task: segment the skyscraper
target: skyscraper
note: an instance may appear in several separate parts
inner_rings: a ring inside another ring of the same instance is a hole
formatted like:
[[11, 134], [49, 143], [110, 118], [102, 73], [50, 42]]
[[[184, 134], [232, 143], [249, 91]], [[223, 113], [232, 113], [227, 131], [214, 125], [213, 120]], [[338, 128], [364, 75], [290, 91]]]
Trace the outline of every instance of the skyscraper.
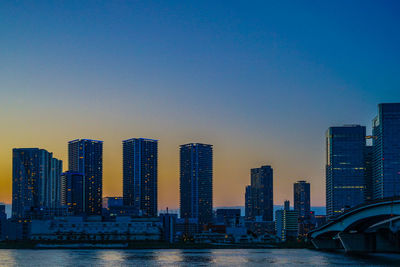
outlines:
[[83, 188], [84, 180], [84, 175], [80, 173], [76, 173], [68, 171], [61, 174], [61, 201], [62, 205], [67, 206], [68, 212], [74, 215], [82, 215], [84, 212], [84, 186]]
[[69, 161], [69, 171], [77, 173], [83, 174], [83, 190], [84, 188], [83, 203], [84, 212], [88, 215], [101, 215], [102, 209], [102, 171], [103, 143], [102, 141], [86, 139], [76, 139], [68, 143]]
[[180, 212], [181, 218], [193, 218], [197, 219], [200, 225], [206, 224], [212, 222], [213, 192], [213, 149], [212, 145], [196, 143], [191, 143], [180, 146]]
[[250, 187], [246, 187], [246, 207], [248, 211], [247, 219], [254, 220], [259, 217], [264, 221], [273, 221], [273, 169], [269, 166], [263, 166], [259, 168], [255, 168], [251, 169], [251, 183]]
[[50, 153], [49, 179], [46, 180], [45, 187], [46, 188], [45, 201], [44, 206], [49, 208], [52, 209], [56, 209], [60, 207], [61, 205], [61, 181], [60, 179], [62, 171], [62, 161], [52, 157], [52, 154]]
[[378, 114], [373, 121], [373, 159], [372, 166], [373, 188], [373, 195], [374, 199], [377, 199], [396, 196], [400, 196], [400, 103], [386, 103], [378, 105]]
[[330, 127], [326, 133], [326, 202], [327, 216], [332, 217], [338, 215], [346, 209], [355, 206], [364, 202], [366, 185], [365, 176], [365, 162], [366, 130], [365, 126], [355, 125], [347, 125], [338, 127]]
[[139, 138], [133, 138], [123, 141], [123, 199], [124, 205], [128, 206], [135, 207], [138, 212], [144, 216], [157, 216], [157, 193], [158, 165], [158, 140]]
[[62, 161], [52, 157], [52, 154], [43, 149], [35, 148], [20, 148], [18, 149], [13, 149], [13, 180], [12, 189], [13, 193], [12, 206], [12, 217], [17, 218], [24, 218], [36, 210], [37, 211], [41, 208], [51, 209], [60, 207], [60, 177], [62, 169]]
[[366, 184], [365, 193], [365, 201], [369, 201], [373, 199], [373, 164], [374, 156], [373, 151], [374, 153], [374, 147], [368, 144], [365, 148], [365, 160], [364, 158], [365, 165], [364, 163], [365, 171], [365, 186]]
[[252, 201], [251, 196], [252, 198], [251, 189], [251, 185], [247, 185], [245, 189], [245, 219], [247, 220], [251, 220], [252, 205]]
[[294, 184], [294, 210], [298, 212], [299, 217], [303, 219], [308, 219], [310, 215], [310, 184], [305, 181], [299, 181], [295, 183]]

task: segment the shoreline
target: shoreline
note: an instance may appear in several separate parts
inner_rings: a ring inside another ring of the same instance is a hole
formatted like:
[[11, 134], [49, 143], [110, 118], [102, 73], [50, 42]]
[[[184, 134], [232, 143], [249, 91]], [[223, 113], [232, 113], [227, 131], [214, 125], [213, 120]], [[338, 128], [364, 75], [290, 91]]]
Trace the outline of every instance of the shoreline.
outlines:
[[0, 242], [0, 249], [74, 249], [303, 249], [312, 248], [303, 243], [299, 244], [300, 243], [268, 244], [257, 243], [251, 244], [230, 244], [210, 243], [206, 244], [192, 243], [180, 243], [150, 242], [109, 242], [105, 243], [95, 242], [72, 242], [68, 243], [64, 242], [41, 242], [19, 241], [15, 241], [11, 242]]

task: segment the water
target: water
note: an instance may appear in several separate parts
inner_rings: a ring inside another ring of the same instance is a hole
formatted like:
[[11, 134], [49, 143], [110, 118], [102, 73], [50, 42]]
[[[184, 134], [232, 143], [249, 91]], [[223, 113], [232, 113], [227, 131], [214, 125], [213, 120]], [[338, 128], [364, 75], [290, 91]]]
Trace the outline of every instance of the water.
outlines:
[[93, 250], [11, 250], [0, 250], [0, 266], [71, 266], [75, 267], [82, 266], [88, 267], [93, 266], [169, 266], [249, 266], [353, 266], [395, 266], [400, 264], [400, 255], [379, 255], [358, 257], [337, 253], [322, 252], [304, 249], [239, 249], [235, 250], [227, 249], [193, 250], [119, 250], [115, 249]]

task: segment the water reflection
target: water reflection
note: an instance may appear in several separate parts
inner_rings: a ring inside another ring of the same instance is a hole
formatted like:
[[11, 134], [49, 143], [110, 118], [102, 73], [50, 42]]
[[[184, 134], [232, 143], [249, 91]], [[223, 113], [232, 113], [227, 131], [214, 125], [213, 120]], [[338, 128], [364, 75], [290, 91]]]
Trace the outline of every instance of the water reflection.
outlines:
[[0, 266], [70, 266], [77, 267], [82, 266], [86, 267], [93, 266], [166, 266], [250, 266], [263, 266], [267, 265], [280, 266], [364, 266], [397, 266], [400, 261], [400, 255], [396, 254], [387, 254], [364, 256], [353, 256], [340, 253], [331, 253], [302, 249], [251, 249], [247, 250], [243, 249], [231, 250], [227, 249], [211, 250], [122, 250], [115, 249], [85, 250], [70, 249], [72, 250], [0, 250]]
[[16, 257], [18, 255], [15, 255], [16, 251], [14, 250], [0, 250], [0, 266], [17, 266]]
[[203, 250], [181, 250], [179, 251], [181, 260], [180, 261], [180, 262], [190, 264], [206, 264], [211, 263], [213, 259], [210, 250], [205, 249]]
[[183, 258], [180, 250], [158, 250], [156, 256], [156, 261], [157, 265], [161, 266], [166, 265], [170, 265], [175, 264], [173, 265], [178, 265], [183, 262], [184, 259]]

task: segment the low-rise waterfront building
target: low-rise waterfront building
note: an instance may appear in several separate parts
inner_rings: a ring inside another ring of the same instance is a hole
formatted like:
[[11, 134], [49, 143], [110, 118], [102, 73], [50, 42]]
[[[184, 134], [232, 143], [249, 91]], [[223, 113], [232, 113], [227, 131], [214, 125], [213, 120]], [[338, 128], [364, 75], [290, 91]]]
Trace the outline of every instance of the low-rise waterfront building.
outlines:
[[232, 226], [237, 225], [240, 223], [241, 211], [240, 209], [226, 208], [221, 208], [216, 210], [216, 223], [219, 224], [223, 224], [227, 226]]
[[31, 225], [30, 240], [53, 241], [100, 241], [157, 241], [161, 240], [161, 224], [158, 218], [142, 218], [120, 217], [116, 217], [115, 221], [102, 221], [100, 216], [93, 217], [85, 219], [82, 217], [68, 216], [70, 217], [62, 217], [51, 220], [32, 220]]
[[294, 210], [289, 210], [289, 205], [285, 205], [285, 209], [276, 211], [276, 234], [283, 242], [289, 240], [297, 239], [298, 233], [298, 212]]

